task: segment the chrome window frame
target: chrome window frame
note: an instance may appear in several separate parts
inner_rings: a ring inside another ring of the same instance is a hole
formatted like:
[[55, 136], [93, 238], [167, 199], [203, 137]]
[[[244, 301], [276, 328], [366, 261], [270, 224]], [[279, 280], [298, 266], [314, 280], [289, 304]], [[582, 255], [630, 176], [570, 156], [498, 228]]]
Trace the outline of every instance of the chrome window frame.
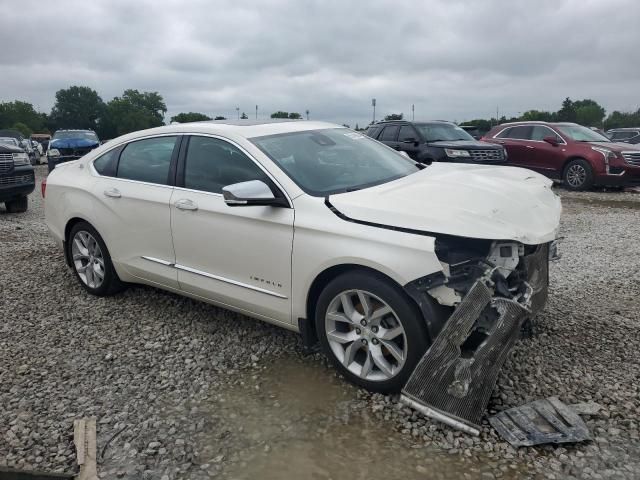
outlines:
[[527, 127], [541, 127], [545, 128], [549, 130], [562, 141], [557, 143], [560, 145], [567, 145], [566, 141], [562, 135], [547, 125], [533, 124], [527, 124], [511, 125], [504, 128], [497, 133], [491, 138], [501, 140], [509, 140], [528, 141], [542, 143], [548, 143], [543, 140], [537, 140], [521, 138], [500, 137], [498, 136], [508, 129], [515, 128], [520, 126]]

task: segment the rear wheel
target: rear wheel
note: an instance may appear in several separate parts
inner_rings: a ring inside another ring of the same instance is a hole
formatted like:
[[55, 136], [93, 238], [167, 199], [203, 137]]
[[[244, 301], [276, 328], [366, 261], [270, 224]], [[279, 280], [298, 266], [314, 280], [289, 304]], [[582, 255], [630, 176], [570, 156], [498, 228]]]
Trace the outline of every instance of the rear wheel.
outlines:
[[324, 288], [318, 300], [315, 321], [319, 339], [325, 353], [341, 373], [351, 381], [371, 391], [383, 393], [400, 391], [428, 347], [429, 342], [424, 320], [417, 308], [400, 288], [382, 276], [363, 271], [353, 271], [337, 277]]
[[27, 211], [28, 207], [28, 196], [23, 196], [14, 200], [5, 202], [5, 207], [9, 213], [21, 213]]
[[124, 284], [119, 278], [114, 268], [107, 248], [103, 240], [96, 230], [89, 224], [85, 222], [79, 222], [72, 227], [67, 242], [68, 255], [76, 276], [80, 283], [89, 293], [99, 296], [106, 296], [114, 294], [124, 289]]
[[576, 159], [569, 162], [566, 166], [563, 173], [563, 182], [566, 188], [573, 190], [585, 190], [590, 188], [593, 184], [593, 171], [590, 164], [586, 161], [582, 159]]

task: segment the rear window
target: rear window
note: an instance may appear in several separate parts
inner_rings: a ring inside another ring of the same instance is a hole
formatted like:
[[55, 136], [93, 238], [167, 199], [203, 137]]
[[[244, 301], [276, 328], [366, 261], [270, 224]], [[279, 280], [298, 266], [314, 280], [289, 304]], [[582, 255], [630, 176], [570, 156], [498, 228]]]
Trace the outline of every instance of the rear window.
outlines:
[[399, 126], [386, 126], [380, 136], [379, 140], [384, 141], [395, 141], [397, 137], [399, 129]]
[[379, 133], [381, 129], [380, 127], [368, 127], [367, 131], [366, 132], [367, 136], [371, 137], [372, 138], [376, 138]]
[[127, 145], [121, 154], [118, 164], [117, 177], [120, 178], [158, 184], [167, 184], [171, 160], [177, 137], [173, 136], [167, 136], [135, 141]]

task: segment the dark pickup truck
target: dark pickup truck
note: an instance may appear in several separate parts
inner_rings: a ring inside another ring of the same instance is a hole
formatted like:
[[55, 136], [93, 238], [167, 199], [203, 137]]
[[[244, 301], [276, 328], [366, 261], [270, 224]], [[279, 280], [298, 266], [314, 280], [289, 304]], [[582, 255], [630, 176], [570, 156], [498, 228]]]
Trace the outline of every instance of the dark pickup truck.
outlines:
[[17, 213], [26, 211], [28, 207], [28, 196], [35, 188], [35, 180], [34, 169], [30, 162], [28, 154], [22, 148], [8, 144], [0, 142], [0, 203], [4, 202], [6, 208], [9, 213]]

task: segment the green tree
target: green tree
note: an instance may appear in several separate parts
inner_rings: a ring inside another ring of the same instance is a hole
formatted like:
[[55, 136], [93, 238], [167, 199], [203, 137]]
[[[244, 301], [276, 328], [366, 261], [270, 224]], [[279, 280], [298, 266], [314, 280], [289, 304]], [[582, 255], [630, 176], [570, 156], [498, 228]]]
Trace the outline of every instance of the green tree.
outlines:
[[568, 97], [562, 102], [562, 108], [556, 113], [556, 117], [557, 121], [566, 122], [577, 122], [577, 115], [575, 106], [573, 101]]
[[16, 100], [13, 102], [0, 103], [0, 128], [10, 128], [19, 123], [23, 124], [30, 130], [40, 132], [46, 131], [46, 115], [36, 111], [31, 103]]
[[520, 120], [525, 121], [544, 121], [549, 122], [553, 121], [553, 113], [546, 111], [539, 111], [534, 109], [524, 112], [520, 118]]
[[401, 114], [390, 114], [384, 117], [384, 120], [388, 121], [391, 120], [402, 120], [403, 118], [403, 113], [399, 113]]
[[88, 129], [97, 130], [99, 122], [103, 116], [105, 111], [105, 105], [101, 98], [95, 90], [85, 86], [71, 86], [70, 88], [58, 90], [55, 95], [56, 100], [50, 115], [51, 123], [58, 128], [67, 128]]
[[186, 113], [180, 113], [172, 117], [171, 118], [171, 122], [186, 123], [190, 122], [205, 121], [212, 120], [211, 117], [201, 113], [193, 112]]
[[243, 112], [240, 118], [243, 119], [248, 119], [248, 117], [245, 112]]
[[289, 118], [289, 113], [287, 112], [282, 111], [278, 111], [271, 114], [271, 118]]
[[574, 102], [574, 106], [576, 113], [576, 122], [582, 125], [589, 126], [601, 126], [606, 113], [603, 107], [593, 100], [589, 99], [586, 99]]
[[100, 133], [101, 138], [113, 138], [134, 131], [161, 126], [167, 109], [162, 96], [157, 92], [140, 92], [137, 90], [129, 89], [124, 91], [122, 97], [116, 97], [108, 102], [104, 121], [100, 125]]
[[30, 136], [33, 132], [27, 125], [21, 122], [16, 122], [18, 123], [14, 124], [11, 128], [20, 132], [25, 136], [23, 137], [29, 138]]
[[226, 120], [226, 117], [222, 116], [217, 116], [213, 119], [216, 120]]
[[302, 117], [303, 116], [299, 113], [295, 112], [290, 112], [288, 116], [289, 119], [301, 119]]
[[634, 112], [625, 112], [615, 111], [610, 114], [604, 122], [605, 129], [619, 128], [632, 127], [637, 127], [640, 123], [640, 108]]

